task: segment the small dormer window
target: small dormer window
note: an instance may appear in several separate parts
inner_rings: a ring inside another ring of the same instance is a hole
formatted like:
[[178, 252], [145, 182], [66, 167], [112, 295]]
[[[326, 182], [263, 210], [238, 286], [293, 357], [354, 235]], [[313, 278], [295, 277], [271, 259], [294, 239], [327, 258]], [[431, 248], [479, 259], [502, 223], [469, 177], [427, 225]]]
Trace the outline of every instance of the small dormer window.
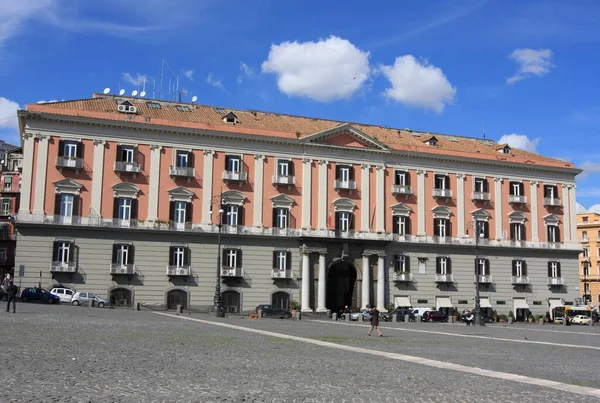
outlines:
[[191, 111], [189, 107], [184, 105], [176, 105], [176, 110], [182, 112], [189, 112]]
[[237, 122], [237, 116], [232, 112], [230, 112], [223, 117], [223, 121], [230, 124], [234, 124], [234, 126]]
[[432, 137], [425, 143], [428, 144], [430, 146], [437, 146], [438, 142], [437, 138], [433, 137]]
[[118, 105], [118, 111], [124, 113], [135, 113], [137, 112], [137, 108], [130, 102], [128, 101], [124, 101]]
[[511, 148], [507, 145], [504, 146], [504, 147], [498, 150], [500, 153], [507, 154], [511, 154]]
[[146, 105], [151, 109], [161, 109], [161, 107], [160, 103], [154, 102], [147, 102]]

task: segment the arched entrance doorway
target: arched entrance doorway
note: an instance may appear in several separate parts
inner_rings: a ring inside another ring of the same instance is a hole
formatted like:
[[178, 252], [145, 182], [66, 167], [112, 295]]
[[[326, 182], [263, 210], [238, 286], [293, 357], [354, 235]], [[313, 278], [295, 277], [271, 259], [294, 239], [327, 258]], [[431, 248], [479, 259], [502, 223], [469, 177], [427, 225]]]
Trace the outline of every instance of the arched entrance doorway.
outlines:
[[175, 289], [167, 292], [167, 309], [172, 310], [177, 308], [177, 305], [181, 305], [184, 310], [188, 310], [188, 294], [186, 291], [179, 289]]
[[240, 294], [236, 291], [229, 290], [222, 293], [222, 305], [226, 312], [233, 313], [240, 313]]
[[282, 309], [289, 310], [290, 306], [290, 297], [289, 293], [280, 291], [272, 294], [272, 305]]
[[126, 288], [116, 288], [110, 291], [109, 301], [114, 297], [114, 302], [116, 307], [126, 307], [131, 308], [133, 301], [132, 295], [132, 291]]
[[356, 268], [350, 263], [342, 259], [331, 264], [327, 277], [327, 285], [326, 306], [333, 312], [338, 312], [346, 306], [350, 307], [354, 310], [358, 310], [357, 275]]

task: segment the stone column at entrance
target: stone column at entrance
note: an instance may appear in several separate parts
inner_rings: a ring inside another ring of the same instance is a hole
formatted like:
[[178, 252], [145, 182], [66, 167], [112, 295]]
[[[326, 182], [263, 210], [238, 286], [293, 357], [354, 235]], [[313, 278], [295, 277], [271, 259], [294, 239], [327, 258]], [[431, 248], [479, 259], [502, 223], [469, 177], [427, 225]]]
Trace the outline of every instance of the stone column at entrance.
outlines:
[[301, 312], [312, 312], [312, 309], [310, 307], [310, 279], [309, 255], [307, 251], [303, 251], [302, 258], [302, 280], [301, 303]]
[[377, 309], [382, 312], [387, 310], [385, 306], [385, 255], [378, 255], [378, 267], [377, 290]]
[[326, 258], [325, 253], [321, 252], [319, 255], [319, 263], [318, 286], [318, 295], [317, 312], [327, 312], [326, 303], [326, 268], [325, 266], [326, 262]]
[[369, 303], [370, 305], [370, 291], [371, 283], [370, 274], [369, 259], [369, 255], [363, 255], [362, 268], [362, 308], [370, 308]]

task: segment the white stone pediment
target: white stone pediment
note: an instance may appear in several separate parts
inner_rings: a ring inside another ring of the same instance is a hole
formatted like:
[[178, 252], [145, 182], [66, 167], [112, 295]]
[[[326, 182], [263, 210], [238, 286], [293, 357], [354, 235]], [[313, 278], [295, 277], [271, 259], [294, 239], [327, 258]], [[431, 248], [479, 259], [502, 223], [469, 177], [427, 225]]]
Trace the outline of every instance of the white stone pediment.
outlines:
[[451, 210], [444, 206], [437, 206], [432, 209], [432, 210], [434, 217], [434, 218], [449, 219], [452, 214]]
[[168, 191], [170, 198], [171, 201], [176, 201], [191, 202], [195, 194], [194, 192], [182, 186], [179, 186]]
[[221, 195], [222, 203], [226, 205], [230, 204], [242, 206], [247, 198], [245, 194], [242, 192], [235, 190], [230, 190], [223, 192]]
[[475, 220], [484, 221], [488, 221], [490, 217], [491, 219], [491, 214], [487, 211], [483, 209], [476, 209], [478, 210], [474, 210], [471, 214]]
[[114, 198], [122, 198], [120, 197], [137, 199], [140, 189], [138, 186], [132, 183], [124, 182], [116, 184], [112, 187], [114, 194]]
[[294, 203], [294, 199], [291, 197], [287, 195], [283, 194], [281, 194], [271, 197], [271, 200], [274, 208], [282, 207], [285, 208], [291, 208]]
[[517, 212], [514, 211], [508, 214], [509, 220], [510, 223], [523, 224], [525, 223], [526, 219], [525, 213]]
[[70, 194], [79, 195], [83, 185], [76, 181], [70, 178], [66, 178], [53, 182], [55, 188], [55, 192], [61, 194]]
[[335, 211], [343, 211], [352, 212], [356, 207], [356, 203], [352, 200], [351, 199], [342, 197], [343, 198], [339, 198], [332, 202], [333, 206], [335, 207]]
[[325, 143], [325, 140], [340, 135], [345, 134], [349, 135], [365, 145], [365, 148], [371, 148], [384, 150], [388, 150], [390, 148], [378, 140], [368, 135], [350, 124], [346, 123], [336, 127], [312, 134], [302, 138], [303, 141], [315, 143]]
[[560, 219], [557, 215], [553, 214], [550, 214], [545, 216], [544, 215], [543, 219], [546, 225], [557, 225], [560, 223]]
[[396, 204], [391, 207], [392, 211], [392, 215], [406, 216], [410, 215], [411, 212], [412, 214], [412, 210], [410, 207], [403, 203], [400, 203]]

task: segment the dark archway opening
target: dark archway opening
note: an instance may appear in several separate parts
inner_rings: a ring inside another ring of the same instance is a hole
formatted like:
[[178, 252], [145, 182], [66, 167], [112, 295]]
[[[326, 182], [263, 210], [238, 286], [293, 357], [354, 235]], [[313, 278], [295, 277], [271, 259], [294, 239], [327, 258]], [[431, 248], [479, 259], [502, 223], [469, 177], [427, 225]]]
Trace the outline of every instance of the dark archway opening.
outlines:
[[132, 291], [128, 289], [124, 288], [116, 288], [110, 291], [109, 301], [112, 298], [116, 307], [124, 307], [131, 308], [133, 304]]
[[222, 305], [225, 311], [231, 313], [240, 313], [240, 294], [236, 291], [229, 290], [222, 293]]
[[332, 264], [328, 271], [327, 284], [326, 305], [333, 313], [337, 313], [347, 306], [356, 311], [359, 309], [357, 287], [357, 271], [353, 265], [346, 261], [341, 260]]
[[280, 291], [281, 292], [276, 292], [272, 294], [272, 305], [282, 309], [289, 310], [290, 308], [290, 297], [289, 293]]
[[178, 305], [181, 305], [184, 310], [188, 310], [188, 294], [185, 290], [176, 289], [174, 290], [170, 290], [167, 294], [167, 309], [172, 310], [176, 309]]

